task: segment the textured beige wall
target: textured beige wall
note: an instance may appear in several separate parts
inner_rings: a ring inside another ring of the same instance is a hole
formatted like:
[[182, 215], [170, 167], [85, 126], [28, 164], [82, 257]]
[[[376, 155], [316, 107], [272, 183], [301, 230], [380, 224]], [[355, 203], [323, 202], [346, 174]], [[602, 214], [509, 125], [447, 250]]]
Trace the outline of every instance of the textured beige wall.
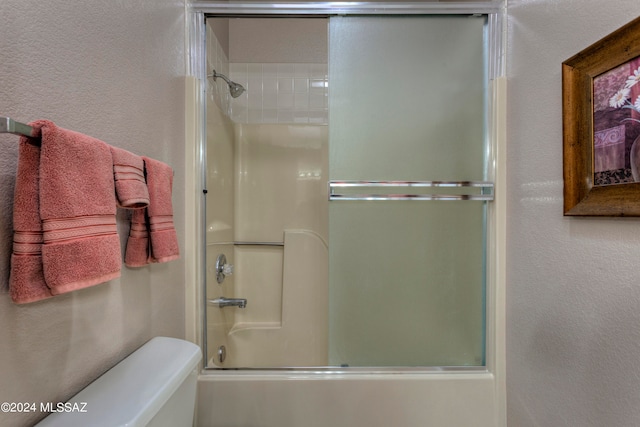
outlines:
[[640, 2], [634, 0], [509, 0], [508, 97], [508, 160], [507, 341], [508, 423], [514, 427], [569, 427], [640, 426], [640, 370], [638, 361], [640, 352], [640, 218], [563, 218], [562, 143], [562, 97], [561, 62], [640, 15]]
[[[207, 23], [213, 31], [215, 35], [227, 58], [229, 57], [229, 24], [230, 18], [207, 18]], [[207, 48], [210, 49], [209, 45]]]
[[323, 19], [270, 19], [244, 18], [244, 19], [229, 19], [229, 62], [234, 63], [326, 63], [328, 55], [327, 50], [327, 21]]
[[[175, 219], [180, 245], [184, 245], [183, 191], [184, 187], [184, 2], [180, 0], [140, 0], [135, 2], [3, 0], [0, 4], [0, 112], [22, 122], [46, 117], [61, 126], [89, 134], [119, 147], [167, 162], [175, 169], [174, 192]], [[57, 402], [68, 398], [153, 336], [184, 337], [184, 260], [132, 270], [124, 267], [120, 279], [45, 301], [23, 306], [13, 305], [7, 292], [12, 233], [12, 204], [17, 156], [18, 136], [0, 134], [0, 326], [0, 402]], [[24, 414], [0, 413], [0, 426], [29, 426], [45, 414], [37, 412]], [[119, 211], [118, 226], [122, 238], [128, 231], [127, 215]]]

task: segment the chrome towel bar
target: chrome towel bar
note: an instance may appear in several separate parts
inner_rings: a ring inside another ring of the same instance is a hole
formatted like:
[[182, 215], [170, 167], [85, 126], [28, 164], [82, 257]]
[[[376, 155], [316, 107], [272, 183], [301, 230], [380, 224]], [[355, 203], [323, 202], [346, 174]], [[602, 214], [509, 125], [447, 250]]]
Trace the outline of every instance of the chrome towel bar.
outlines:
[[[339, 181], [329, 181], [329, 200], [364, 201], [411, 200], [459, 200], [490, 201], [494, 200], [494, 183], [485, 181]], [[437, 193], [429, 194], [416, 192], [415, 188], [446, 188], [450, 189], [461, 188], [474, 189], [478, 192], [467, 194], [447, 194]], [[387, 194], [382, 191], [375, 193], [351, 193], [345, 190], [365, 188], [388, 190], [393, 189], [412, 189], [412, 191], [404, 191], [403, 193]]]
[[26, 124], [19, 122], [7, 117], [0, 116], [0, 133], [9, 133], [18, 135], [22, 136], [33, 137], [37, 136], [34, 129], [30, 126]]

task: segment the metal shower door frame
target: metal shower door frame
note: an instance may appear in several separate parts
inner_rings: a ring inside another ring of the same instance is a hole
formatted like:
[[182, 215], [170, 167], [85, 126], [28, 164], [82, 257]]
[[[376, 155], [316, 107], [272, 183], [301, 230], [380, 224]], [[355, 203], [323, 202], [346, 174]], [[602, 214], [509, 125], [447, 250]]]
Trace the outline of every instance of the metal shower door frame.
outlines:
[[[492, 166], [487, 175], [488, 181], [499, 182], [496, 169], [498, 153], [497, 141], [503, 125], [497, 105], [504, 94], [505, 64], [504, 57], [506, 38], [504, 37], [506, 9], [504, 1], [434, 3], [406, 2], [362, 2], [261, 3], [257, 2], [215, 2], [192, 0], [187, 3], [188, 60], [187, 75], [196, 78], [199, 85], [196, 110], [201, 126], [196, 132], [197, 156], [196, 174], [200, 180], [200, 188], [195, 189], [200, 196], [196, 208], [204, 222], [206, 217], [204, 193], [206, 178], [206, 101], [206, 44], [205, 21], [206, 16], [250, 17], [323, 17], [356, 15], [363, 16], [424, 15], [487, 15], [488, 58], [487, 71], [490, 86], [488, 100], [487, 152], [488, 163]], [[502, 237], [495, 237], [501, 226], [496, 218], [504, 208], [502, 201], [490, 207], [488, 228], [489, 244], [487, 259], [488, 273], [486, 295], [487, 302], [486, 341], [486, 366], [480, 367], [482, 371], [497, 373], [504, 379], [504, 306], [500, 302], [504, 291], [499, 283], [504, 274], [499, 248], [503, 246]], [[206, 242], [196, 239], [200, 248], [197, 264], [199, 280], [196, 286], [201, 313], [198, 320], [201, 329], [199, 335], [205, 363], [208, 359], [206, 328], [206, 257]], [[422, 367], [418, 368], [352, 368], [354, 373], [372, 370], [379, 372], [395, 373], [419, 370], [427, 372], [447, 370], [447, 367]], [[274, 370], [310, 370], [324, 373], [331, 372], [345, 374], [343, 369], [328, 367], [314, 368], [278, 368]], [[198, 234], [204, 235], [205, 224], [198, 224]], [[468, 370], [460, 367], [452, 367], [452, 371]]]

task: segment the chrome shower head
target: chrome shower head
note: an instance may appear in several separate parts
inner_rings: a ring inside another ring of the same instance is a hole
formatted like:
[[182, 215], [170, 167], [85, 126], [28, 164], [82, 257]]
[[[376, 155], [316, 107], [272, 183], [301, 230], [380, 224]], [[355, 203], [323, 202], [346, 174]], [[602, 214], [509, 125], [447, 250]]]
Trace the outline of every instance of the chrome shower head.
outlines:
[[228, 79], [225, 75], [218, 73], [214, 70], [212, 70], [212, 74], [208, 75], [208, 77], [213, 77], [214, 81], [219, 77], [223, 79], [227, 83], [229, 87], [230, 95], [234, 98], [238, 97], [246, 90], [243, 86]]
[[245, 90], [243, 86], [239, 84], [234, 82], [231, 82], [227, 85], [229, 85], [229, 90], [232, 97], [235, 98], [239, 97]]

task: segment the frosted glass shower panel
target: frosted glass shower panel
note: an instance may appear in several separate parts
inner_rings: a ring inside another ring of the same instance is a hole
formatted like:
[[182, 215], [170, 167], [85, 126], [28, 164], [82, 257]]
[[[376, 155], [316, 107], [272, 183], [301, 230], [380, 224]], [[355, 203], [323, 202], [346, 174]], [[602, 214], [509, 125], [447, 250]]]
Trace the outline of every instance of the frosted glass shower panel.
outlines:
[[448, 16], [436, 17], [369, 18], [331, 18], [329, 28], [330, 48], [329, 72], [330, 112], [330, 172], [332, 180], [482, 180], [484, 175], [484, 96], [486, 82], [484, 60], [484, 17]]
[[482, 232], [484, 218], [482, 202], [338, 202], [330, 204], [330, 364], [356, 366], [463, 366], [483, 364], [483, 256], [484, 240]]
[[[485, 181], [487, 166], [485, 126], [486, 97], [485, 46], [485, 17], [430, 16], [426, 17], [343, 17], [330, 19], [329, 104], [329, 168], [331, 181]], [[486, 201], [458, 201], [336, 200], [330, 202], [329, 242], [330, 292], [329, 361], [331, 365], [368, 366], [476, 366], [484, 364], [484, 310]]]

